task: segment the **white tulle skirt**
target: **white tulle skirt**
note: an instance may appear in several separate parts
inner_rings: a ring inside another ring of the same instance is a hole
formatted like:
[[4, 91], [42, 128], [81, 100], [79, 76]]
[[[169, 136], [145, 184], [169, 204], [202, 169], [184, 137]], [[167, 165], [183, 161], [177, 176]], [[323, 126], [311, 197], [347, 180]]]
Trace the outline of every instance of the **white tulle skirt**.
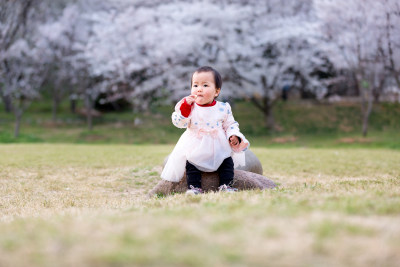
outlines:
[[204, 172], [211, 172], [216, 171], [225, 159], [231, 156], [235, 164], [235, 168], [239, 166], [244, 166], [245, 162], [245, 156], [244, 152], [234, 153], [231, 148], [224, 132], [220, 131], [201, 133], [188, 129], [183, 133], [169, 157], [161, 175], [162, 179], [174, 182], [179, 182], [182, 178], [185, 171], [186, 161], [188, 161], [200, 170]]

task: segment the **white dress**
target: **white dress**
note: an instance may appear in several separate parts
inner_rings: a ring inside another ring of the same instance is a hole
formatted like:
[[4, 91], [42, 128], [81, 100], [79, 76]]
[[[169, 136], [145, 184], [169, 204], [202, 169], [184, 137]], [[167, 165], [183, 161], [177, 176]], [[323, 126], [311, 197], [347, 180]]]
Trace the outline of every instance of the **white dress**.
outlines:
[[[195, 166], [200, 170], [206, 172], [211, 172], [216, 171], [225, 159], [231, 156], [236, 167], [245, 164], [244, 152], [249, 146], [249, 142], [240, 131], [238, 122], [234, 120], [229, 103], [216, 101], [216, 105], [203, 107], [193, 103], [190, 115], [186, 118], [181, 113], [180, 108], [184, 100], [183, 98], [175, 107], [175, 111], [172, 115], [172, 121], [175, 126], [179, 128], [187, 128], [178, 141], [175, 147], [170, 155], [161, 175], [162, 179], [174, 182], [179, 182], [185, 173], [186, 160]], [[234, 149], [229, 145], [229, 137], [233, 135], [238, 136], [241, 140], [240, 145]]]

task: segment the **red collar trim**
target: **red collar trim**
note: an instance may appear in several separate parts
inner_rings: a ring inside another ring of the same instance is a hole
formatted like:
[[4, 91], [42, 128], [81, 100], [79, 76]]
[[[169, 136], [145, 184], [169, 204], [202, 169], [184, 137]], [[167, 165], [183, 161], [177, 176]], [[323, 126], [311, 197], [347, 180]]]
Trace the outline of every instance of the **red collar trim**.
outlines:
[[208, 107], [216, 105], [216, 101], [214, 99], [213, 102], [209, 104], [201, 105], [196, 103], [198, 106], [203, 107]]

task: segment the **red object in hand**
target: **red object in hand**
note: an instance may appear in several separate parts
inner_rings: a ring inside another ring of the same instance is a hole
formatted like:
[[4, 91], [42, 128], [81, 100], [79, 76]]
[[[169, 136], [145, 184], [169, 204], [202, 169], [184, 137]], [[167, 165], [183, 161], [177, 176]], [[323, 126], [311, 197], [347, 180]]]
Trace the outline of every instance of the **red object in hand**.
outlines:
[[190, 115], [191, 111], [192, 105], [188, 104], [186, 100], [186, 98], [185, 98], [180, 108], [180, 109], [182, 116], [187, 117]]

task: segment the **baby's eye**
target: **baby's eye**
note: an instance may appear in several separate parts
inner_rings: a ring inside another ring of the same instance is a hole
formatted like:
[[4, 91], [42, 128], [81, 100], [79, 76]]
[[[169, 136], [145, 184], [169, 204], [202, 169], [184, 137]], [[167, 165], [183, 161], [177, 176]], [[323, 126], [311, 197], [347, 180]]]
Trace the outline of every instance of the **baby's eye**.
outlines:
[[193, 87], [197, 87], [197, 85], [193, 85]]
[[208, 87], [207, 83], [206, 85], [205, 83], [204, 87]]

